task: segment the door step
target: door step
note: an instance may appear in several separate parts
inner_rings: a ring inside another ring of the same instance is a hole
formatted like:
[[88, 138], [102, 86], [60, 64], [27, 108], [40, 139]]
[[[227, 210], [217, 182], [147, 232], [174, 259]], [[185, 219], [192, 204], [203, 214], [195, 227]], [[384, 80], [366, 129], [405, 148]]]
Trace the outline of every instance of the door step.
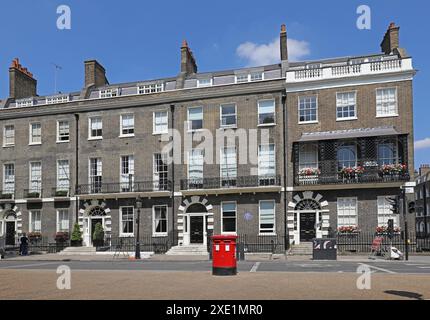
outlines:
[[96, 253], [96, 247], [68, 247], [59, 253], [61, 255], [95, 255]]
[[289, 255], [312, 255], [313, 251], [313, 249], [312, 242], [305, 242], [295, 245], [292, 246], [289, 252]]
[[208, 254], [207, 247], [203, 245], [189, 245], [183, 246], [185, 245], [181, 246], [177, 246], [170, 248], [171, 249], [166, 252], [166, 255], [190, 255], [207, 256]]

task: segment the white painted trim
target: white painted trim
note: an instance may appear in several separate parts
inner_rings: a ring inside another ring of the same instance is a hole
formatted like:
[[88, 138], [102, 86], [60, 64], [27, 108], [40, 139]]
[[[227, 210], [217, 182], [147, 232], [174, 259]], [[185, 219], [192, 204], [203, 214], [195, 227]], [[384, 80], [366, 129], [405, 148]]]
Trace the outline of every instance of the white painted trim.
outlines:
[[[168, 205], [153, 205], [152, 208], [152, 232], [153, 236], [167, 236], [168, 232], [169, 211]], [[155, 227], [155, 207], [165, 207], [166, 209], [166, 232], [156, 232]]]
[[[222, 201], [220, 205], [221, 217], [221, 224], [220, 222], [221, 228], [221, 234], [236, 234], [237, 232], [237, 202], [235, 201]], [[235, 222], [235, 231], [233, 232], [224, 232], [223, 229], [224, 225], [223, 224], [223, 216], [224, 212], [223, 207], [224, 204], [229, 204], [234, 203], [235, 207], [235, 218], [234, 216]], [[212, 219], [211, 223], [212, 221], [213, 223], [213, 218], [208, 218], [208, 222], [210, 222], [209, 219]]]
[[[228, 129], [233, 129], [237, 128], [237, 104], [234, 102], [230, 102], [232, 103], [223, 103], [219, 105], [219, 116], [220, 124], [219, 128], [227, 130]], [[222, 125], [222, 107], [224, 106], [228, 106], [230, 105], [234, 105], [235, 111], [234, 115], [235, 117], [235, 124], [233, 125]]]
[[[135, 226], [135, 208], [132, 206], [120, 206], [119, 209], [119, 228], [118, 233], [120, 237], [132, 237], [134, 236]], [[122, 230], [122, 209], [124, 208], [133, 208], [133, 228], [133, 232], [131, 233], [123, 233]], [[107, 225], [107, 222], [106, 223]], [[111, 225], [111, 222], [110, 223]]]
[[[268, 199], [270, 200], [259, 200], [259, 204], [258, 208], [259, 212], [258, 216], [259, 218], [259, 227], [258, 225], [259, 235], [269, 235], [275, 233], [276, 233], [276, 204], [275, 200], [272, 200]], [[273, 216], [274, 221], [273, 226], [273, 232], [262, 233], [261, 230], [261, 202], [270, 202], [268, 201], [273, 202], [274, 205], [273, 210]]]
[[[169, 130], [169, 114], [168, 110], [157, 110], [152, 112], [153, 121], [153, 128], [152, 133], [153, 135], [157, 135], [168, 134]], [[157, 113], [161, 113], [164, 112], [167, 114], [167, 131], [160, 131], [160, 132], [155, 130], [156, 126], [155, 125], [155, 118], [156, 120], [155, 114]]]
[[129, 137], [134, 137], [135, 135], [134, 133], [128, 134], [123, 134], [123, 116], [132, 115], [133, 117], [133, 132], [135, 132], [135, 116], [133, 112], [125, 112], [120, 114], [120, 132], [119, 136], [120, 138]]
[[[275, 126], [276, 124], [276, 99], [274, 98], [272, 99], [261, 99], [257, 100], [257, 127], [260, 126]], [[260, 107], [260, 102], [264, 102], [265, 101], [273, 101], [274, 107], [274, 112], [273, 110], [274, 118], [274, 122], [272, 123], [261, 124], [259, 123]]]

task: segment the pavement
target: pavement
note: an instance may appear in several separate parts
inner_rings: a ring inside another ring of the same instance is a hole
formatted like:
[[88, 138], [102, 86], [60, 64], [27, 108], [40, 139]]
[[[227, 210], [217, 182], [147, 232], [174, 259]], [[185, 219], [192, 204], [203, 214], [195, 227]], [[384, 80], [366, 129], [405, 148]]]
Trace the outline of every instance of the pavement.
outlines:
[[[104, 260], [106, 256], [96, 256], [98, 260], [91, 256], [64, 257], [55, 254], [36, 257], [31, 256], [0, 260], [0, 300], [13, 299], [88, 299], [92, 300], [111, 299], [213, 300], [224, 299], [258, 300], [275, 299], [325, 299], [329, 300], [346, 299], [430, 299], [430, 256], [412, 256], [410, 261], [369, 260], [366, 256], [345, 256], [336, 261], [314, 261], [295, 258], [238, 261], [238, 272], [236, 276], [219, 277], [211, 275], [212, 263], [206, 259], [194, 260], [181, 260], [187, 257], [153, 255], [150, 259], [139, 260], [117, 259]], [[64, 270], [70, 270], [71, 280], [70, 290], [61, 290], [57, 288], [58, 282]], [[363, 268], [368, 271], [370, 290], [359, 290], [357, 285], [361, 280]], [[58, 261], [58, 257], [67, 259]]]

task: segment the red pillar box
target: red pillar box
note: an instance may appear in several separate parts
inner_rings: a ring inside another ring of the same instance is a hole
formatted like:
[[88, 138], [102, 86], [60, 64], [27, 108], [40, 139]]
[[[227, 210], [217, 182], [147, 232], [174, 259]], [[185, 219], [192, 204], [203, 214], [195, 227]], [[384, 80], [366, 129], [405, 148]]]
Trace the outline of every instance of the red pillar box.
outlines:
[[211, 237], [212, 239], [212, 249], [213, 267], [212, 274], [221, 276], [226, 275], [237, 275], [236, 246], [236, 242], [237, 236], [227, 235], [215, 235]]

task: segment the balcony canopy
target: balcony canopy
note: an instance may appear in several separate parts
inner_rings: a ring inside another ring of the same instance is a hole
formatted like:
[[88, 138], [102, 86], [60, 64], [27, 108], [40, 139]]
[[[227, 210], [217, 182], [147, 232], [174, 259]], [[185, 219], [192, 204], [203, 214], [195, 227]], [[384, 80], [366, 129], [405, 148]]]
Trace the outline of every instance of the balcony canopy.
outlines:
[[374, 128], [365, 128], [345, 130], [330, 131], [322, 132], [318, 132], [302, 133], [301, 138], [297, 142], [303, 142], [325, 140], [333, 140], [346, 139], [367, 137], [384, 136], [395, 136], [401, 134], [393, 127], [378, 127]]

